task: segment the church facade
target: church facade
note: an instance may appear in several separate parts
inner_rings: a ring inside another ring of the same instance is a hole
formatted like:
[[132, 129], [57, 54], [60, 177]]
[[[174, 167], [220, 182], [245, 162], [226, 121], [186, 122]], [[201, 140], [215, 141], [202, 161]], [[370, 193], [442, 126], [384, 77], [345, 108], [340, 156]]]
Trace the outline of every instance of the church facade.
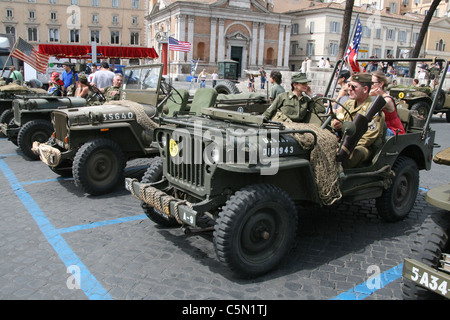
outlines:
[[[198, 64], [197, 71], [205, 69], [210, 73], [217, 69], [217, 61], [233, 60], [238, 62], [238, 76], [245, 76], [245, 70], [257, 70], [261, 67], [282, 70], [289, 70], [289, 57], [291, 26], [291, 16], [274, 12], [272, 0], [250, 0], [178, 1], [160, 0], [150, 2], [150, 14], [146, 17], [149, 29], [148, 35], [148, 43], [161, 53], [160, 58], [162, 63], [167, 63], [169, 74], [179, 77], [189, 75], [194, 61]], [[167, 50], [167, 41], [169, 36], [179, 41], [185, 41], [191, 44], [190, 52], [171, 51]]]

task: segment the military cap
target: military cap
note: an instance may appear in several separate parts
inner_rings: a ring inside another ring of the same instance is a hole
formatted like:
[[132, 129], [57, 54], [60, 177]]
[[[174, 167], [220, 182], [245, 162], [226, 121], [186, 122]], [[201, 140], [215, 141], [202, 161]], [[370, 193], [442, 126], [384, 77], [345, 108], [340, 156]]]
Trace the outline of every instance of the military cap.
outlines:
[[84, 82], [83, 83], [87, 82], [87, 78], [85, 74], [80, 74], [78, 78], [80, 82]]
[[351, 76], [350, 81], [361, 83], [372, 83], [372, 75], [369, 73], [362, 72], [360, 73], [355, 73]]
[[306, 83], [311, 82], [311, 80], [307, 78], [306, 73], [297, 73], [292, 76], [291, 81], [293, 83]]

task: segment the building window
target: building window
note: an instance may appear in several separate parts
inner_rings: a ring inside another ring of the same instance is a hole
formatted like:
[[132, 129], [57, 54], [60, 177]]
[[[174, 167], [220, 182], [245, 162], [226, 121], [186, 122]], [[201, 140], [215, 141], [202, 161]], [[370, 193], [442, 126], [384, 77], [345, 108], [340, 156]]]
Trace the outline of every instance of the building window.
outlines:
[[80, 32], [80, 31], [76, 29], [72, 29], [74, 30], [70, 30], [70, 42], [73, 43], [79, 43], [80, 41], [80, 36], [79, 38]]
[[134, 9], [138, 9], [139, 7], [139, 0], [131, 0], [131, 8]]
[[52, 4], [57, 4], [57, 0], [49, 0], [49, 3]]
[[98, 14], [92, 14], [92, 23], [94, 24], [98, 24], [99, 20], [98, 18]]
[[57, 19], [57, 13], [56, 12], [52, 12], [51, 11], [50, 16], [51, 21], [56, 21]]
[[28, 0], [29, 3], [36, 3], [36, 0]]
[[120, 44], [120, 35], [119, 31], [111, 31], [111, 44]]
[[130, 35], [130, 44], [133, 45], [139, 45], [139, 33], [137, 32], [131, 32]]
[[292, 24], [291, 30], [291, 34], [293, 35], [297, 35], [299, 32], [299, 26], [296, 22], [295, 24]]
[[362, 37], [370, 38], [371, 34], [371, 29], [369, 27], [365, 26], [363, 26], [362, 29]]
[[402, 42], [406, 42], [407, 34], [407, 32], [405, 31], [399, 31], [399, 37], [398, 41]]
[[307, 56], [311, 56], [315, 55], [315, 49], [314, 42], [308, 42], [306, 48], [306, 52]]
[[93, 42], [100, 43], [100, 31], [98, 30], [91, 30], [90, 33], [90, 41]]
[[10, 20], [13, 18], [13, 10], [11, 9], [7, 9], [6, 12], [6, 18]]
[[59, 42], [59, 31], [58, 29], [54, 29], [50, 28], [49, 31], [49, 42]]
[[5, 28], [7, 34], [10, 34], [15, 35], [15, 27], [13, 26], [6, 26], [6, 30]]
[[99, 5], [99, 0], [91, 0], [91, 6], [94, 7], [98, 7]]
[[27, 31], [28, 35], [28, 41], [38, 41], [38, 35], [37, 28], [35, 27], [29, 27]]
[[138, 23], [138, 17], [136, 16], [132, 16], [132, 25], [137, 25]]
[[117, 25], [118, 23], [118, 16], [117, 15], [113, 15], [112, 18], [112, 23], [113, 25]]
[[397, 4], [396, 2], [392, 2], [389, 4], [390, 8], [390, 13], [396, 14], [397, 12]]
[[78, 5], [78, 0], [70, 0], [71, 5]]
[[416, 43], [419, 35], [419, 33], [415, 32], [412, 37], [413, 39], [412, 38], [413, 43]]
[[29, 11], [28, 17], [30, 18], [28, 19], [34, 21], [35, 19], [35, 11]]
[[119, 6], [119, 0], [112, 0], [112, 7], [114, 8], [118, 8]]
[[314, 21], [311, 21], [309, 27], [309, 28], [311, 35], [314, 31]]
[[386, 40], [394, 40], [395, 38], [395, 30], [393, 29], [388, 29], [386, 33]]
[[445, 51], [445, 45], [446, 45], [444, 41], [442, 40], [444, 39], [440, 39], [437, 43], [436, 41], [436, 51]]
[[338, 43], [332, 42], [331, 42], [329, 46], [329, 55], [332, 56], [337, 56], [339, 47]]
[[375, 39], [376, 38], [377, 39], [381, 39], [382, 35], [381, 37], [381, 29], [376, 29]]
[[330, 27], [330, 32], [333, 33], [340, 33], [340, 22], [332, 21], [331, 20]]

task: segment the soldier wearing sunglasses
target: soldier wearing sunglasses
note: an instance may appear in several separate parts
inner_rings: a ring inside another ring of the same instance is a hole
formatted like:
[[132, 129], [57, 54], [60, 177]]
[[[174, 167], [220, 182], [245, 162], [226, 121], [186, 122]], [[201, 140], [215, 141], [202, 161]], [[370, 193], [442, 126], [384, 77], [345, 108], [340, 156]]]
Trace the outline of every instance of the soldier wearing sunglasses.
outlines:
[[[351, 77], [348, 86], [350, 99], [343, 105], [350, 113], [354, 119], [357, 113], [366, 114], [371, 104], [372, 100], [370, 94], [372, 83], [372, 75], [369, 73], [354, 73]], [[356, 147], [350, 155], [347, 165], [348, 168], [356, 167], [360, 164], [368, 160], [372, 155], [371, 151], [372, 147], [381, 143], [382, 133], [384, 129], [384, 114], [382, 113], [374, 116], [372, 120], [368, 125], [368, 129], [359, 140]], [[337, 120], [333, 120], [332, 125], [335, 131], [339, 132], [343, 123]], [[344, 110], [340, 110], [343, 114], [343, 121], [351, 121], [350, 117]]]

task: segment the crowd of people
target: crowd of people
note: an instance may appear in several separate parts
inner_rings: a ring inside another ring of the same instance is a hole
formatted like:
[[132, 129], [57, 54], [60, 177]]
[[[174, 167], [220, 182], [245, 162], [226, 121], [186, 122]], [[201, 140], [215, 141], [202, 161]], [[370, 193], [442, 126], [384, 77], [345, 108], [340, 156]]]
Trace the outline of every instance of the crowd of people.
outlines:
[[120, 91], [123, 80], [122, 74], [113, 72], [108, 63], [104, 61], [100, 64], [99, 68], [94, 63], [90, 68], [90, 74], [81, 73], [79, 74], [74, 71], [71, 64], [63, 64], [64, 71], [61, 75], [57, 72], [52, 72], [49, 82], [49, 86], [47, 91], [50, 95], [61, 96], [74, 96], [89, 99], [96, 94], [96, 89], [105, 96], [106, 100], [118, 100], [120, 96]]

